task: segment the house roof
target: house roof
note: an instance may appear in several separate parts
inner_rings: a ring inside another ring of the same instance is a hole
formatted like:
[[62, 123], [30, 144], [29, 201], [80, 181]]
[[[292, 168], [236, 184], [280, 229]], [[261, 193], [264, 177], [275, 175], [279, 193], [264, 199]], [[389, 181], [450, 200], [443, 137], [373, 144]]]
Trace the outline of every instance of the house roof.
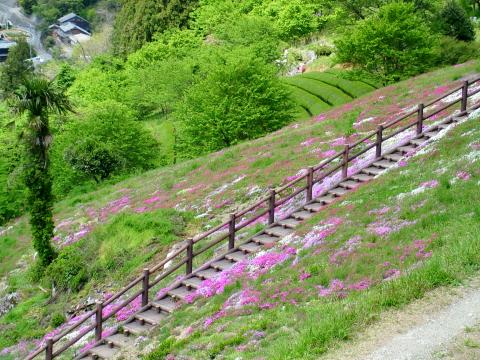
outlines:
[[67, 22], [59, 26], [60, 30], [66, 33], [70, 32], [72, 30], [77, 29], [83, 33], [87, 35], [90, 35], [90, 33], [86, 30], [79, 26], [71, 22]]
[[61, 23], [67, 22], [77, 17], [85, 21], [87, 21], [80, 16], [74, 13], [70, 13], [58, 19], [58, 22]]
[[1, 40], [0, 41], [0, 49], [8, 49], [16, 45], [16, 42]]

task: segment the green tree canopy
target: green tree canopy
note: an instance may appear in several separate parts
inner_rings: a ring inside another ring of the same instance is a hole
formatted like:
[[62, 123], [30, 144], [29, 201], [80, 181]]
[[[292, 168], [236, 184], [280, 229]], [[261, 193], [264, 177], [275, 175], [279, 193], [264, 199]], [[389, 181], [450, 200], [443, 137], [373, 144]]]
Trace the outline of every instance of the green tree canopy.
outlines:
[[255, 57], [251, 50], [241, 49], [231, 52], [218, 53], [212, 58], [212, 64], [198, 75], [198, 81], [187, 90], [178, 110], [175, 115], [181, 124], [181, 148], [184, 155], [193, 156], [233, 145], [244, 140], [255, 138], [280, 128], [286, 124], [292, 119], [291, 108], [288, 91], [283, 87], [276, 75], [276, 69], [272, 66]]
[[33, 55], [31, 48], [25, 39], [21, 38], [16, 41], [18, 44], [10, 49], [9, 54], [1, 72], [1, 76], [0, 81], [2, 90], [6, 94], [14, 92], [25, 78], [33, 74], [33, 65], [31, 61], [28, 61]]
[[444, 35], [450, 36], [462, 41], [466, 41], [469, 42], [475, 40], [475, 33], [473, 24], [463, 7], [459, 5], [456, 1], [449, 0], [440, 12], [439, 17], [440, 28]]
[[416, 15], [414, 5], [400, 2], [394, 2], [381, 7], [378, 13], [360, 21], [336, 41], [338, 59], [340, 62], [351, 63], [356, 67], [369, 72], [379, 77], [386, 83], [417, 74], [428, 68], [432, 60], [434, 49], [437, 43], [437, 38], [431, 35], [431, 31], [424, 21]]

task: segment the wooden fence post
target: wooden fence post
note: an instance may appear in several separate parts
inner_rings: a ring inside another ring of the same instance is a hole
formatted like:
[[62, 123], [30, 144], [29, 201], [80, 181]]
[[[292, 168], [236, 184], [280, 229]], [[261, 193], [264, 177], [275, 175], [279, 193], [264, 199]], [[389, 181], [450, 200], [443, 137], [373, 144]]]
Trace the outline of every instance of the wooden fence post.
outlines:
[[186, 275], [190, 275], [193, 271], [193, 247], [194, 243], [193, 239], [188, 239], [187, 255], [186, 270]]
[[307, 193], [306, 198], [307, 202], [308, 202], [312, 201], [313, 197], [313, 189], [314, 173], [314, 169], [311, 165], [308, 169], [307, 184]]
[[275, 205], [276, 193], [275, 189], [271, 189], [270, 191], [269, 206], [269, 220], [268, 224], [270, 225], [274, 223], [275, 221]]
[[350, 146], [346, 144], [343, 157], [342, 177], [344, 179], [346, 179], [348, 176], [348, 170], [349, 158]]
[[229, 233], [229, 237], [228, 250], [230, 250], [234, 248], [235, 246], [235, 236], [236, 228], [235, 230], [236, 224], [236, 215], [237, 214], [234, 213], [230, 214]]
[[146, 267], [143, 271], [143, 282], [142, 301], [142, 307], [144, 307], [148, 304], [149, 300], [149, 289], [150, 285], [149, 282], [150, 270], [147, 268]]
[[469, 82], [467, 81], [465, 81], [462, 88], [462, 94], [461, 109], [461, 113], [465, 113], [467, 109], [468, 99], [468, 92]]
[[45, 359], [48, 360], [52, 360], [53, 358], [53, 340], [52, 338], [48, 338], [46, 341], [46, 348]]
[[103, 325], [103, 318], [102, 314], [103, 310], [103, 305], [102, 301], [97, 301], [96, 303], [96, 307], [95, 328], [95, 339], [96, 341], [100, 341], [102, 337]]
[[376, 149], [376, 159], [381, 158], [382, 154], [383, 133], [383, 129], [384, 130], [382, 125], [380, 125], [377, 130]]
[[423, 129], [424, 113], [424, 105], [423, 103], [418, 105], [417, 124], [417, 129], [416, 134], [419, 135], [423, 133]]

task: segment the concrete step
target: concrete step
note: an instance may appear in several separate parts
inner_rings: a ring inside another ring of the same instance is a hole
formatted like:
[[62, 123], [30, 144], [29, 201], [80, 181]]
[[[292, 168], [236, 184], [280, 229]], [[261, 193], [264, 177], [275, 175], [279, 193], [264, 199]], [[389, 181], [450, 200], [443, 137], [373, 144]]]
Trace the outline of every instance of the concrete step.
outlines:
[[439, 128], [441, 129], [445, 129], [449, 128], [452, 124], [452, 122], [448, 122], [450, 123], [446, 123], [438, 125]]
[[263, 247], [254, 242], [249, 242], [247, 243], [242, 245], [241, 244], [239, 248], [244, 251], [249, 253], [253, 253], [259, 251]]
[[391, 161], [384, 159], [386, 160], [381, 160], [376, 162], [373, 164], [375, 167], [387, 169], [392, 167], [392, 166], [396, 165], [396, 162]]
[[428, 138], [432, 138], [436, 136], [440, 133], [440, 130], [436, 131], [435, 130], [427, 132], [424, 135], [428, 137]]
[[199, 288], [201, 284], [204, 280], [196, 276], [192, 276], [192, 277], [186, 279], [181, 282], [189, 288], [194, 289], [195, 289]]
[[107, 345], [102, 344], [104, 345], [99, 345], [90, 349], [89, 352], [94, 358], [108, 359], [112, 358], [118, 353], [120, 349], [115, 347], [111, 347]]
[[366, 174], [360, 173], [355, 175], [354, 176], [353, 174], [352, 179], [356, 180], [360, 182], [367, 182], [375, 178], [373, 176]]
[[222, 259], [211, 264], [210, 266], [216, 269], [221, 271], [230, 269], [231, 268], [235, 265], [235, 263], [227, 259]]
[[167, 296], [163, 298], [162, 299], [153, 301], [152, 304], [155, 308], [165, 311], [169, 313], [173, 312], [178, 306], [178, 305], [174, 299], [174, 298], [170, 296]]
[[394, 152], [396, 153], [387, 154], [383, 156], [386, 159], [397, 162], [404, 158], [404, 155], [400, 152]]
[[233, 261], [238, 262], [248, 259], [248, 255], [241, 251], [238, 251], [228, 254], [225, 255], [226, 258]]
[[419, 138], [410, 140], [410, 143], [415, 145], [419, 146], [423, 144], [428, 141], [428, 138], [426, 137], [423, 137]]
[[292, 213], [292, 217], [299, 220], [306, 220], [312, 217], [313, 215], [311, 212], [307, 211], [299, 211], [293, 214]]
[[321, 203], [317, 202], [314, 202], [310, 204], [304, 206], [304, 209], [312, 213], [314, 213], [318, 212], [325, 207], [325, 205]]
[[416, 150], [417, 147], [412, 145], [405, 145], [407, 146], [402, 146], [398, 148], [397, 147], [397, 151], [401, 152], [405, 154], [409, 153]]
[[275, 236], [280, 237], [280, 238], [288, 235], [292, 233], [293, 231], [292, 229], [288, 229], [280, 226], [273, 226], [273, 227], [265, 229], [265, 233]]
[[135, 338], [134, 337], [126, 336], [125, 334], [117, 333], [106, 338], [105, 341], [108, 344], [112, 344], [115, 346], [122, 348], [134, 346], [135, 342]]
[[340, 186], [346, 189], [353, 190], [351, 189], [355, 189], [361, 184], [357, 181], [351, 180], [347, 180], [341, 183], [340, 182]]
[[143, 321], [149, 324], [156, 325], [157, 325], [165, 319], [166, 319], [167, 315], [163, 312], [159, 312], [157, 309], [153, 308], [154, 309], [149, 309], [141, 313], [135, 315], [135, 318], [139, 320], [141, 322]]
[[185, 285], [182, 285], [178, 287], [169, 291], [168, 290], [168, 295], [172, 296], [173, 298], [185, 301], [186, 297], [192, 293], [194, 292], [190, 289], [190, 288]]
[[200, 271], [196, 273], [196, 277], [197, 276], [204, 279], [209, 279], [213, 278], [219, 274], [219, 271], [211, 267], [208, 268]]
[[330, 204], [337, 200], [335, 195], [330, 194], [326, 194], [328, 195], [325, 195], [316, 199], [315, 200], [320, 203], [322, 203], [326, 205]]
[[362, 173], [365, 173], [369, 175], [373, 175], [375, 176], [381, 174], [384, 170], [384, 169], [372, 166], [367, 168], [366, 168], [362, 170]]
[[295, 228], [302, 223], [292, 217], [291, 217], [280, 221], [279, 222], [280, 225], [285, 227], [294, 229]]
[[123, 325], [124, 333], [128, 334], [132, 334], [137, 336], [142, 335], [150, 331], [153, 327], [154, 326], [145, 322], [143, 324], [137, 319], [133, 320], [133, 321]]
[[348, 192], [348, 190], [342, 187], [338, 187], [333, 189], [332, 189], [327, 192], [330, 194], [332, 194], [338, 196], [338, 197], [346, 195]]
[[255, 236], [251, 239], [255, 242], [259, 244], [266, 245], [268, 246], [269, 245], [275, 244], [279, 239], [278, 237], [269, 235], [267, 234], [262, 234], [260, 235]]

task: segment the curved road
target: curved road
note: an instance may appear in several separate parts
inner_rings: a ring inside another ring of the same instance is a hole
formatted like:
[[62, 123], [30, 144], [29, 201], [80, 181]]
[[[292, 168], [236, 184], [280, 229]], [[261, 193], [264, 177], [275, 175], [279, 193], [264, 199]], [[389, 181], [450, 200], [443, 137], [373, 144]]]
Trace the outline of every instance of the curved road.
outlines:
[[41, 42], [41, 34], [36, 29], [37, 23], [38, 25], [38, 20], [33, 17], [28, 17], [23, 14], [20, 8], [17, 3], [17, 0], [0, 0], [0, 19], [6, 18], [12, 22], [16, 28], [18, 28], [30, 34], [29, 42], [35, 50], [38, 57], [40, 57], [42, 62], [47, 61], [51, 59], [51, 55], [46, 51]]

